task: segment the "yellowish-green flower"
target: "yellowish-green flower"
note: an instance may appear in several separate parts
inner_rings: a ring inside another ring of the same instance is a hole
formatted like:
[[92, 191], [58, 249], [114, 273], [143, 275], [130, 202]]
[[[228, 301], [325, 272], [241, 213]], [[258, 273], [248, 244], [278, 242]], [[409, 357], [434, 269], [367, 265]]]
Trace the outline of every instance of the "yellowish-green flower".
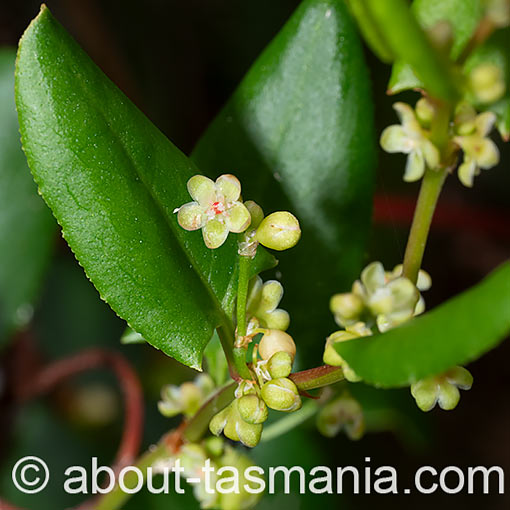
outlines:
[[478, 115], [472, 110], [471, 115], [469, 111], [463, 113], [462, 120], [456, 127], [457, 132], [461, 134], [454, 137], [454, 141], [462, 148], [464, 154], [463, 161], [458, 170], [458, 176], [460, 181], [467, 187], [473, 187], [474, 176], [479, 175], [481, 169], [489, 169], [496, 165], [499, 161], [499, 151], [495, 143], [487, 136], [490, 132], [496, 120], [496, 115], [491, 112], [484, 112]]
[[211, 377], [207, 374], [201, 374], [192, 382], [185, 382], [179, 386], [175, 385], [168, 385], [163, 387], [161, 393], [161, 399], [158, 403], [158, 409], [165, 417], [172, 417], [182, 413], [187, 417], [193, 416], [214, 389], [214, 383]]
[[359, 382], [361, 379], [348, 365], [346, 361], [340, 356], [334, 347], [335, 344], [342, 342], [358, 339], [372, 335], [371, 331], [364, 323], [360, 322], [346, 328], [346, 330], [341, 330], [333, 333], [327, 338], [323, 358], [323, 362], [328, 365], [341, 367], [346, 380], [350, 382]]
[[343, 429], [348, 437], [352, 440], [357, 440], [362, 437], [365, 429], [365, 422], [362, 408], [359, 402], [347, 393], [343, 393], [329, 402], [322, 408], [317, 417], [317, 427], [320, 433], [326, 437], [330, 438], [334, 437]]
[[409, 279], [402, 276], [402, 265], [398, 265], [391, 271], [386, 271], [380, 262], [373, 262], [364, 269], [361, 275], [361, 279], [354, 282], [350, 293], [335, 294], [331, 299], [330, 307], [335, 317], [335, 321], [341, 326], [347, 328], [361, 321], [371, 326], [376, 323], [380, 331], [386, 331], [425, 311], [425, 304], [418, 290], [428, 290], [431, 285], [430, 276], [424, 271], [420, 270], [416, 287]]
[[283, 296], [283, 287], [280, 282], [273, 280], [268, 281], [264, 283], [259, 276], [255, 276], [250, 282], [247, 303], [247, 317], [255, 317], [263, 328], [276, 329], [284, 331], [288, 328], [290, 321], [289, 313], [284, 310], [277, 308]]
[[219, 176], [215, 182], [203, 175], [195, 175], [188, 181], [187, 186], [189, 192], [194, 201], [186, 204], [177, 209], [179, 225], [183, 228], [190, 231], [201, 229], [206, 247], [213, 249], [220, 247], [225, 241], [229, 232], [239, 233], [244, 231], [249, 227], [251, 220], [251, 214], [241, 200], [241, 186], [239, 180], [234, 175], [226, 174]]
[[427, 131], [423, 129], [419, 122], [413, 109], [406, 103], [398, 102], [393, 105], [401, 121], [401, 124], [388, 126], [383, 132], [381, 136], [380, 143], [382, 147], [386, 152], [393, 153], [398, 152], [408, 154], [407, 162], [404, 176], [404, 180], [408, 182], [419, 180], [424, 174], [426, 166], [433, 169], [439, 165], [440, 157], [439, 151], [427, 136]]
[[469, 371], [462, 367], [458, 366], [441, 375], [430, 377], [421, 380], [411, 385], [411, 392], [419, 408], [423, 411], [427, 412], [434, 408], [437, 402], [443, 410], [451, 410], [455, 408], [459, 402], [460, 396], [459, 388], [465, 390], [469, 390], [473, 382], [473, 378]]

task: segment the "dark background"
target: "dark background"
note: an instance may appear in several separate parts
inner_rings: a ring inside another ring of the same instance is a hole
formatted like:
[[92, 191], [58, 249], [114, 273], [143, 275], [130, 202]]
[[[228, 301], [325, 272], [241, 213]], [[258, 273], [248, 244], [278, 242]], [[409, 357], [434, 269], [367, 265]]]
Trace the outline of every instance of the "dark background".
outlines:
[[[52, 12], [98, 64], [177, 146], [187, 154], [259, 53], [277, 32], [299, 2], [292, 0], [147, 0], [140, 2], [114, 0], [48, 0]], [[360, 386], [358, 390], [371, 405], [368, 418], [372, 429], [381, 429], [352, 444], [343, 436], [326, 441], [313, 430], [293, 433], [286, 438], [256, 449], [252, 454], [257, 461], [271, 465], [299, 463], [366, 466], [365, 456], [371, 457], [370, 466], [389, 465], [398, 467], [402, 486], [411, 486], [413, 473], [418, 466], [502, 466], [510, 476], [510, 418], [508, 362], [510, 346], [507, 342], [468, 367], [476, 378], [472, 391], [464, 393], [454, 413], [436, 410], [426, 415], [417, 411], [407, 390], [380, 393]], [[17, 458], [27, 454], [41, 455], [57, 467], [88, 463], [94, 454], [107, 465], [114, 453], [122, 425], [121, 402], [110, 376], [101, 373], [77, 379], [46, 399], [16, 410], [4, 390], [0, 410], [0, 494], [24, 506], [32, 503], [12, 490], [9, 469]], [[29, 338], [17, 339], [21, 349], [47, 360], [61, 357], [89, 346], [109, 346], [129, 356], [142, 378], [147, 401], [146, 444], [154, 442], [174, 424], [160, 417], [155, 408], [160, 385], [189, 378], [191, 373], [148, 346], [121, 347], [118, 341], [124, 325], [99, 298], [60, 238]], [[474, 284], [510, 255], [510, 174], [508, 170], [508, 148], [495, 133], [502, 155], [500, 166], [478, 176], [474, 190], [465, 189], [454, 176], [449, 179], [443, 192], [423, 265], [433, 276], [433, 288], [425, 295], [429, 308]], [[374, 219], [374, 230], [366, 261], [377, 259], [391, 267], [401, 259], [418, 187], [402, 183], [404, 157], [380, 153]], [[275, 508], [283, 504], [305, 509], [317, 504], [344, 508], [374, 505], [384, 508], [477, 508], [508, 509], [509, 497], [462, 495], [386, 496], [302, 497], [298, 495], [269, 498], [260, 507]], [[39, 10], [39, 2], [28, 0], [2, 0], [0, 7], [0, 46], [15, 46], [24, 29]], [[390, 105], [394, 100], [384, 93], [390, 70], [366, 51], [375, 97], [377, 133], [397, 120]], [[192, 498], [138, 498], [131, 501], [131, 508], [197, 507]], [[56, 481], [38, 498], [36, 508], [61, 508], [78, 502], [63, 495]], [[10, 353], [4, 356], [2, 374], [8, 374], [15, 342]], [[88, 398], [99, 415], [94, 424], [86, 403]], [[413, 93], [399, 95], [399, 100], [413, 100]]]

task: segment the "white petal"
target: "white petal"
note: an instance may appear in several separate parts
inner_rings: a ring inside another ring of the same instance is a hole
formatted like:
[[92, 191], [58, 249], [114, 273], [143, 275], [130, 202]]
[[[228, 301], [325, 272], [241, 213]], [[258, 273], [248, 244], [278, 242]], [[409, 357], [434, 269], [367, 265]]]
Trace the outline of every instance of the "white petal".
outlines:
[[210, 179], [202, 175], [195, 175], [188, 180], [187, 187], [188, 191], [193, 199], [200, 204], [205, 206], [208, 205], [216, 200], [216, 188], [214, 182]]
[[401, 152], [404, 153], [409, 153], [413, 146], [412, 142], [401, 125], [391, 125], [384, 129], [381, 135], [380, 144], [384, 151], [391, 153]]
[[419, 180], [423, 175], [425, 171], [425, 163], [423, 155], [420, 150], [415, 150], [409, 154], [406, 165], [405, 172], [403, 179], [407, 182], [411, 182]]
[[476, 162], [478, 166], [484, 169], [488, 169], [498, 164], [499, 160], [499, 151], [496, 145], [493, 141], [488, 138], [484, 138], [480, 143], [476, 145]]
[[477, 170], [476, 163], [474, 159], [468, 156], [464, 155], [464, 160], [458, 170], [458, 176], [461, 183], [468, 187], [472, 187], [473, 185], [474, 176], [477, 174]]
[[477, 132], [483, 137], [487, 135], [491, 131], [493, 126], [496, 121], [496, 115], [492, 112], [488, 111], [477, 115], [475, 122]]
[[439, 165], [440, 159], [440, 155], [439, 151], [435, 145], [429, 140], [425, 138], [421, 145], [421, 149], [424, 157], [427, 164], [430, 169], [436, 169]]
[[218, 177], [216, 181], [216, 189], [219, 194], [222, 194], [227, 202], [233, 202], [238, 200], [241, 193], [241, 186], [240, 181], [233, 175], [229, 174], [225, 174]]

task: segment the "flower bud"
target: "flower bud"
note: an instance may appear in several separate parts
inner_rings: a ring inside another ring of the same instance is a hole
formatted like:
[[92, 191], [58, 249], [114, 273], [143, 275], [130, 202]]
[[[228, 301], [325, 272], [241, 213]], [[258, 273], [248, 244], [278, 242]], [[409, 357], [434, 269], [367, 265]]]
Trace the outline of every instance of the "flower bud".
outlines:
[[252, 447], [256, 446], [260, 440], [263, 426], [262, 424], [252, 424], [243, 420], [239, 412], [239, 400], [235, 399], [229, 406], [231, 411], [224, 429], [223, 432], [226, 437], [234, 441], [241, 441], [245, 446]]
[[262, 220], [257, 230], [257, 239], [263, 245], [268, 248], [280, 251], [294, 247], [300, 239], [301, 231], [299, 223], [296, 217], [290, 213], [285, 211], [280, 211], [271, 214]]
[[289, 354], [293, 360], [296, 353], [296, 346], [291, 336], [286, 332], [274, 329], [269, 329], [263, 336], [258, 345], [258, 351], [263, 360], [269, 360], [276, 352], [285, 352]]
[[262, 399], [257, 396], [259, 395], [250, 394], [252, 395], [246, 395], [240, 398], [238, 402], [238, 407], [241, 418], [246, 422], [252, 424], [260, 424], [266, 421], [268, 416], [268, 410], [266, 405]]
[[469, 84], [478, 101], [482, 103], [492, 103], [498, 100], [503, 96], [506, 87], [502, 70], [499, 66], [491, 63], [482, 63], [473, 69], [469, 76]]
[[255, 201], [249, 200], [244, 203], [244, 205], [248, 210], [250, 214], [251, 218], [250, 229], [256, 229], [260, 224], [264, 218], [264, 214], [262, 209]]
[[435, 110], [433, 104], [426, 98], [422, 97], [422, 98], [418, 100], [415, 107], [416, 115], [418, 119], [423, 127], [429, 127], [433, 118], [435, 114]]
[[279, 378], [266, 382], [263, 386], [261, 390], [262, 397], [269, 408], [281, 411], [290, 412], [300, 409], [302, 404], [296, 385], [289, 378]]
[[360, 296], [351, 292], [352, 293], [345, 293], [335, 294], [330, 301], [330, 309], [341, 326], [345, 324], [344, 323], [357, 320], [360, 316], [364, 309], [364, 303]]
[[342, 367], [345, 378], [350, 382], [359, 382], [361, 379], [348, 365], [345, 361], [338, 353], [334, 347], [335, 343], [346, 341], [362, 337], [357, 334], [346, 331], [337, 331], [328, 337], [323, 356], [324, 363], [328, 365]]
[[218, 436], [221, 434], [225, 427], [231, 413], [231, 406], [229, 405], [221, 411], [214, 415], [209, 424], [209, 429], [213, 435]]
[[274, 379], [281, 378], [285, 378], [289, 376], [291, 372], [292, 368], [293, 358], [288, 352], [280, 351], [272, 355], [267, 364], [267, 369], [270, 375]]

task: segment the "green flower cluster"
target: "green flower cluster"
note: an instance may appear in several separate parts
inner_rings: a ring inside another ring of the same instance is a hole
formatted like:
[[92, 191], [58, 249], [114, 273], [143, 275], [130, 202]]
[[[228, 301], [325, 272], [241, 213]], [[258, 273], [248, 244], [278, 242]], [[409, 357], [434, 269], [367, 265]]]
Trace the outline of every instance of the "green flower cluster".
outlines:
[[229, 405], [214, 416], [209, 425], [210, 431], [216, 435], [224, 434], [229, 439], [242, 442], [245, 446], [252, 447], [256, 446], [260, 440], [264, 423], [268, 417], [268, 408], [280, 411], [289, 412], [298, 410], [302, 405], [300, 396], [297, 388], [293, 381], [289, 378], [296, 350], [292, 337], [283, 331], [268, 329], [265, 333], [255, 350], [255, 356], [260, 355], [262, 359], [254, 362], [255, 381], [242, 381], [236, 391], [236, 398]]

